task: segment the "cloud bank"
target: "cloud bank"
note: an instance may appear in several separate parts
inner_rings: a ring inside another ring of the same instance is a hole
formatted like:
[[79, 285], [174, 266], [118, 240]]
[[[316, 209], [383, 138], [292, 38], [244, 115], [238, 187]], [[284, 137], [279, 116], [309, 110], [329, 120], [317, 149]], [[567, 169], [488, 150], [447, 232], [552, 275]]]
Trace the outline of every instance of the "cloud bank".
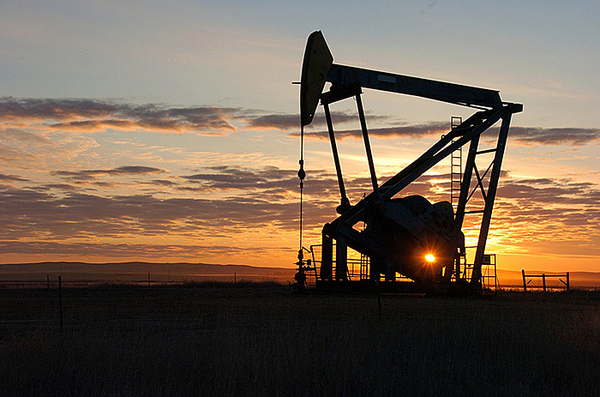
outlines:
[[[0, 98], [0, 161], [4, 168], [0, 176], [0, 198], [3, 227], [0, 231], [0, 255], [9, 255], [12, 261], [24, 255], [77, 255], [150, 260], [174, 257], [179, 260], [196, 258], [198, 250], [216, 255], [236, 252], [238, 262], [245, 261], [244, 247], [290, 251], [293, 260], [298, 229], [299, 191], [297, 170], [283, 154], [268, 152], [266, 139], [288, 144], [298, 133], [298, 114], [282, 114], [242, 108], [210, 107], [178, 107], [156, 104], [136, 105], [111, 101], [68, 99], [20, 99]], [[592, 254], [594, 244], [600, 245], [600, 192], [593, 176], [582, 170], [576, 179], [552, 174], [545, 178], [514, 177], [508, 171], [502, 175], [493, 224], [493, 240], [502, 247], [516, 247], [526, 251], [535, 245], [546, 252], [554, 250], [545, 241], [577, 241], [578, 250]], [[336, 217], [335, 208], [340, 202], [337, 181], [332, 169], [308, 170], [304, 192], [304, 226], [308, 237], [318, 242], [321, 226]], [[574, 149], [599, 142], [600, 128], [544, 128], [513, 126], [510, 133], [510, 145], [546, 147], [569, 145]], [[368, 115], [371, 136], [386, 139], [404, 139], [437, 138], [448, 131], [448, 122], [404, 123], [385, 115]], [[449, 193], [449, 171], [441, 166], [411, 184], [401, 195], [416, 194], [425, 195], [432, 201], [448, 200]], [[369, 176], [354, 173], [345, 180], [348, 196], [354, 204], [372, 190]], [[328, 136], [322, 115], [305, 131], [306, 137], [325, 147]], [[357, 125], [357, 116], [351, 112], [333, 112], [335, 126]], [[363, 139], [361, 130], [341, 128], [336, 134], [339, 139]], [[144, 131], [180, 134], [169, 138], [180, 139], [179, 147], [170, 147], [164, 138]], [[255, 138], [255, 154], [245, 153], [243, 149]], [[102, 133], [107, 130], [123, 131], [122, 135]], [[214, 137], [198, 137], [183, 134], [210, 135]], [[380, 175], [380, 183], [392, 175]], [[185, 144], [199, 145], [189, 150]], [[237, 148], [229, 150], [234, 140]], [[205, 148], [208, 141], [214, 148]]]
[[0, 101], [0, 117], [6, 123], [21, 125], [33, 122], [43, 123], [47, 128], [64, 131], [93, 132], [107, 129], [128, 130], [138, 129], [161, 132], [178, 133], [190, 132], [199, 133], [219, 133], [234, 132], [238, 130], [230, 122], [240, 110], [235, 108], [209, 107], [189, 107], [185, 108], [169, 107], [156, 104], [136, 105], [105, 101], [81, 99], [20, 99], [9, 97], [2, 97]]
[[[107, 129], [126, 130], [144, 130], [169, 133], [225, 134], [238, 131], [237, 122], [245, 129], [272, 129], [284, 131], [296, 130], [290, 136], [297, 136], [299, 128], [299, 114], [274, 114], [248, 109], [207, 106], [203, 107], [173, 107], [157, 104], [136, 105], [118, 102], [83, 99], [42, 99], [1, 97], [0, 102], [0, 117], [4, 130], [11, 128], [24, 128], [35, 122], [49, 129], [84, 133], [102, 131]], [[526, 145], [570, 145], [579, 146], [598, 142], [600, 138], [600, 128], [579, 128], [573, 127], [549, 128], [513, 126], [510, 133], [513, 141]], [[415, 138], [440, 135], [448, 132], [449, 128], [448, 122], [433, 121], [426, 123], [412, 125], [404, 124], [369, 129], [370, 136], [386, 138], [399, 138], [406, 137]], [[356, 114], [349, 112], [331, 112], [335, 124], [343, 124], [357, 120]], [[360, 138], [362, 133], [357, 129], [341, 129], [335, 133], [338, 138]], [[370, 114], [366, 116], [371, 122], [396, 124], [391, 116]], [[307, 138], [328, 139], [327, 131], [309, 131], [304, 132]], [[321, 127], [326, 125], [322, 114], [318, 114], [310, 127]], [[20, 131], [24, 139], [44, 139], [24, 132]]]

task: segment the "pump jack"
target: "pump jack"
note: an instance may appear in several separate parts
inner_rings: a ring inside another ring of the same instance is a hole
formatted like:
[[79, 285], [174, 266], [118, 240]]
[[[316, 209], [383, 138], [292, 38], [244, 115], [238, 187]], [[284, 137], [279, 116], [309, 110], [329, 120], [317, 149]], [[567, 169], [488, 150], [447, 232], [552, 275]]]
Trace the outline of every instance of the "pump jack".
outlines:
[[[317, 287], [329, 287], [350, 282], [348, 266], [348, 248], [352, 248], [369, 260], [370, 267], [367, 281], [378, 281], [383, 274], [386, 280], [393, 281], [396, 273], [411, 279], [411, 289], [468, 291], [475, 292], [481, 289], [482, 266], [495, 197], [512, 114], [522, 112], [522, 104], [503, 102], [498, 91], [336, 64], [321, 31], [315, 31], [309, 36], [303, 59], [300, 94], [301, 127], [311, 124], [319, 103], [323, 104], [341, 197], [337, 218], [323, 227], [320, 262], [313, 257], [313, 264], [320, 263], [316, 280]], [[454, 127], [430, 148], [408, 166], [380, 185], [377, 179], [361, 97], [363, 88], [421, 97], [476, 109], [475, 113]], [[355, 204], [351, 204], [346, 194], [329, 104], [352, 97], [356, 100], [373, 191]], [[456, 212], [448, 201], [432, 204], [422, 196], [395, 197], [406, 187], [441, 161], [468, 143], [469, 147], [462, 177]], [[475, 214], [481, 217], [477, 244], [473, 263], [467, 272], [465, 239], [462, 230], [464, 219], [467, 214]], [[501, 119], [494, 148], [479, 150], [480, 136]], [[483, 209], [467, 211], [467, 203], [476, 191], [481, 191]], [[491, 162], [483, 174], [477, 166], [478, 155], [493, 154]], [[331, 84], [329, 91], [323, 92], [327, 81]], [[366, 226], [362, 231], [355, 226], [360, 223]], [[302, 257], [298, 268], [303, 269]]]

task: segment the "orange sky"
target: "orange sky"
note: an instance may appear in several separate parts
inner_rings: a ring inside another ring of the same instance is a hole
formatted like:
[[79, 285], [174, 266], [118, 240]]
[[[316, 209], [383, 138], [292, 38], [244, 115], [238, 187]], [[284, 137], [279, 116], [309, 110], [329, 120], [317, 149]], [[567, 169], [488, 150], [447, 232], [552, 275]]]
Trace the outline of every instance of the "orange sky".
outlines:
[[[229, 2], [176, 2], [168, 6], [132, 2], [66, 2], [60, 7], [32, 0], [0, 5], [0, 201], [0, 263], [71, 260], [94, 262], [143, 260], [161, 262], [185, 261], [293, 267], [298, 247], [298, 86], [289, 83], [298, 80], [306, 38], [312, 30], [322, 29], [338, 63], [497, 89], [506, 101], [523, 103], [525, 111], [513, 117], [487, 250], [498, 255], [498, 267], [514, 270], [523, 268], [550, 271], [600, 271], [600, 176], [598, 144], [600, 140], [600, 78], [596, 70], [600, 59], [598, 6], [595, 2], [553, 3], [552, 8], [541, 2], [476, 3], [419, 1], [384, 4], [385, 13], [361, 3], [349, 7], [309, 4]], [[450, 116], [470, 116], [469, 109], [403, 96], [365, 90], [363, 97], [379, 181], [384, 182], [431, 146], [450, 127]], [[322, 224], [334, 219], [339, 197], [329, 144], [324, 137], [323, 111], [319, 107], [315, 121], [306, 132], [305, 245], [319, 244]], [[354, 101], [345, 101], [332, 107], [345, 178], [352, 204], [371, 191]], [[412, 184], [403, 194], [423, 194], [432, 201], [449, 199], [449, 159]], [[366, 28], [349, 31], [349, 20]]]
[[[209, 107], [174, 108], [156, 105], [138, 106], [120, 102], [5, 98], [2, 102], [3, 161], [12, 171], [2, 175], [3, 230], [2, 235], [2, 263], [56, 260], [76, 260], [92, 262], [141, 260], [173, 262], [180, 261], [249, 264], [260, 266], [293, 266], [298, 243], [298, 182], [294, 158], [299, 151], [295, 114], [286, 115]], [[524, 152], [533, 158], [553, 150], [572, 162], [595, 141], [593, 129], [550, 130], [519, 127], [518, 120], [511, 132], [487, 249], [498, 255], [498, 266], [507, 269], [596, 270], [598, 230], [596, 202], [598, 195], [597, 185], [581, 176], [595, 178], [592, 171], [563, 170], [566, 160], [538, 161], [534, 164], [520, 158]], [[319, 244], [321, 225], [334, 219], [339, 197], [328, 142], [322, 139], [323, 122], [321, 113], [307, 132], [304, 217], [305, 245]], [[379, 180], [384, 181], [405, 166], [446, 132], [443, 121], [412, 125], [404, 122], [396, 128], [393, 117], [373, 114], [368, 117]], [[362, 143], [356, 136], [351, 108], [334, 112], [340, 134], [339, 145], [349, 198], [354, 203], [371, 190]], [[434, 202], [449, 199], [449, 158], [400, 193], [422, 194]], [[272, 156], [249, 149], [275, 145], [280, 149]], [[232, 153], [219, 154], [210, 145], [229, 147]], [[173, 135], [170, 128], [214, 134], [181, 133]], [[80, 123], [76, 131], [59, 127], [66, 123]], [[96, 128], [107, 120], [113, 120], [110, 130]], [[562, 170], [560, 176], [546, 176], [547, 170]], [[159, 132], [161, 125], [175, 126]], [[159, 142], [168, 138], [168, 145]]]

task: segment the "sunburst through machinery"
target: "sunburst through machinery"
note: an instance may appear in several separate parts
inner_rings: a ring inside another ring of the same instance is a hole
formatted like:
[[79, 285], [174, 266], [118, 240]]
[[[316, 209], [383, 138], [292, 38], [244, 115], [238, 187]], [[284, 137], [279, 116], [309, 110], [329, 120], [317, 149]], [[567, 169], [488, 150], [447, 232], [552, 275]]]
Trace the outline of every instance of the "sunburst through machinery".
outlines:
[[[523, 111], [522, 104], [503, 102], [498, 91], [336, 64], [321, 31], [309, 35], [304, 55], [300, 85], [301, 140], [300, 181], [300, 248], [298, 256], [296, 280], [299, 288], [303, 290], [308, 276], [317, 288], [356, 287], [364, 288], [373, 287], [396, 291], [447, 291], [476, 292], [481, 290], [482, 267], [488, 259], [485, 248], [512, 114]], [[378, 184], [361, 97], [363, 88], [416, 96], [472, 108], [476, 112], [465, 120], [453, 118], [448, 132], [419, 157], [388, 180]], [[320, 101], [324, 109], [341, 199], [337, 212], [340, 216], [323, 226], [321, 244], [305, 248], [302, 244], [302, 193], [304, 177], [304, 127], [311, 124]], [[355, 97], [373, 191], [353, 205], [347, 197], [330, 109], [330, 104]], [[421, 196], [402, 196], [401, 192], [419, 177], [450, 155], [451, 159], [451, 200], [433, 203]], [[477, 246], [466, 247], [463, 226], [466, 215], [478, 216]], [[486, 141], [491, 139], [495, 143], [481, 150], [480, 138], [486, 130]], [[467, 248], [475, 250], [471, 263], [467, 263]], [[468, 144], [468, 151], [463, 165], [462, 147]], [[359, 254], [359, 259], [349, 258], [349, 250]], [[477, 191], [476, 205], [468, 203]], [[502, 121], [499, 128], [489, 130], [497, 121]], [[331, 83], [328, 91], [323, 92], [327, 82]], [[483, 167], [477, 165], [483, 161], [490, 165]], [[304, 259], [308, 252], [311, 258]]]

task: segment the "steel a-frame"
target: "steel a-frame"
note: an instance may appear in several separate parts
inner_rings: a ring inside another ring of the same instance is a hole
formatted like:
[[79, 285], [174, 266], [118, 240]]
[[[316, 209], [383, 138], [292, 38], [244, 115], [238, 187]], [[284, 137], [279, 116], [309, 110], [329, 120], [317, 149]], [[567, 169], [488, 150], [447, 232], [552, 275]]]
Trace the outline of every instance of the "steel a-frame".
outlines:
[[[352, 278], [348, 265], [348, 247], [358, 252], [370, 260], [369, 280], [378, 280], [381, 275], [397, 272], [424, 286], [433, 287], [457, 285], [475, 292], [480, 288], [486, 245], [512, 114], [523, 111], [522, 104], [503, 102], [498, 91], [336, 64], [321, 32], [317, 31], [309, 35], [303, 61], [300, 98], [301, 122], [303, 127], [311, 123], [320, 101], [324, 108], [341, 198], [338, 208], [339, 217], [323, 226], [320, 264], [317, 276], [317, 285], [327, 285]], [[361, 97], [363, 88], [416, 96], [473, 108], [475, 113], [451, 129], [437, 142], [409, 165], [382, 184], [378, 184]], [[353, 206], [347, 198], [329, 104], [348, 98], [355, 98], [365, 147], [373, 191]], [[454, 214], [452, 207], [448, 218], [448, 206], [442, 203], [432, 205], [426, 200], [415, 198], [397, 198], [399, 193], [427, 171], [465, 145], [469, 146], [460, 184], [460, 191]], [[473, 263], [467, 265], [463, 229], [466, 215], [478, 216], [479, 231]], [[480, 136], [488, 130], [492, 136], [486, 135], [486, 141], [491, 139], [496, 143], [484, 150], [480, 149]], [[440, 251], [438, 267], [425, 263], [435, 256], [424, 248]], [[501, 120], [500, 128], [493, 131], [488, 129]], [[367, 228], [361, 231], [355, 226], [362, 222]], [[468, 205], [477, 191], [479, 199]], [[331, 83], [330, 90], [322, 92], [327, 82]], [[487, 166], [481, 167], [482, 157], [487, 160]]]

